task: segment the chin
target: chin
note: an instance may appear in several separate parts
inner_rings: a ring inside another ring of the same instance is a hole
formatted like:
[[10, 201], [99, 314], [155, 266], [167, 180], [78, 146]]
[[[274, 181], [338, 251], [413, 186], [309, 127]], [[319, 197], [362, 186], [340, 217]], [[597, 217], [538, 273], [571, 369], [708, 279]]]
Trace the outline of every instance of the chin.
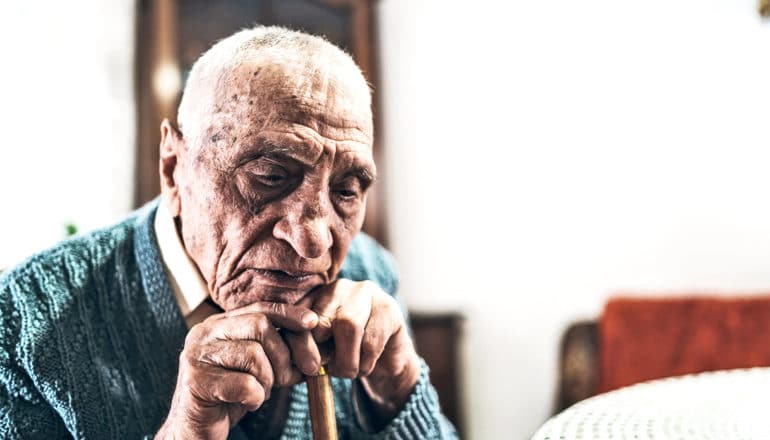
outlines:
[[232, 310], [258, 302], [274, 302], [290, 304], [295, 304], [315, 288], [326, 283], [325, 274], [317, 273], [291, 274], [278, 270], [248, 268], [240, 271], [236, 276], [212, 291], [212, 299], [226, 311]]

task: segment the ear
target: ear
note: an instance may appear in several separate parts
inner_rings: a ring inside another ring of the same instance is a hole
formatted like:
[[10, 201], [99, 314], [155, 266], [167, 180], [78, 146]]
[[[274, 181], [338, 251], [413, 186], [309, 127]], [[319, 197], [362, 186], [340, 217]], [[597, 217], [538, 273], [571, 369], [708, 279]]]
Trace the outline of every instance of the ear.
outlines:
[[176, 176], [178, 160], [185, 149], [185, 142], [181, 134], [176, 128], [172, 126], [168, 119], [164, 119], [161, 124], [160, 128], [161, 132], [159, 168], [161, 191], [163, 198], [173, 218], [180, 215], [181, 207], [178, 183]]

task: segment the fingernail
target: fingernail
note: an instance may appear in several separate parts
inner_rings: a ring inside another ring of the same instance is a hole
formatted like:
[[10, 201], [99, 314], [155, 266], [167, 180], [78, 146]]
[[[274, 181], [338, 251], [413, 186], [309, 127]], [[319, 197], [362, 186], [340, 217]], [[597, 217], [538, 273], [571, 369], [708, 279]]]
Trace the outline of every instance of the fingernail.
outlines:
[[312, 326], [316, 325], [318, 321], [318, 317], [316, 313], [312, 312], [304, 312], [301, 317], [301, 319], [302, 323], [308, 326]]

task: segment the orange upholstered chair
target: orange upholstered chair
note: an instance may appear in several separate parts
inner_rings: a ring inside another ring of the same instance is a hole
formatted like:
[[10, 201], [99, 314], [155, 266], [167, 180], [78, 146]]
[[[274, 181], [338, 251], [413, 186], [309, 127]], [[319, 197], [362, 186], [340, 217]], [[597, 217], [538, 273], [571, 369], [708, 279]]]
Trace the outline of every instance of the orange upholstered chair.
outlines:
[[617, 297], [607, 302], [599, 322], [583, 322], [572, 325], [567, 331], [562, 341], [559, 390], [556, 407], [557, 411], [589, 396], [647, 380], [715, 370], [764, 366], [770, 366], [770, 296], [730, 297], [700, 296], [651, 298]]

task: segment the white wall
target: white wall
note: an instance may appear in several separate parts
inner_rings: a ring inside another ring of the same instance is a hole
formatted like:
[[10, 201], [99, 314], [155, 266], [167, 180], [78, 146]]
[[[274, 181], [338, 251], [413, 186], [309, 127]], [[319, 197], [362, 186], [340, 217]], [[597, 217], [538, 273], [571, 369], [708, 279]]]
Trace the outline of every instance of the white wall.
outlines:
[[133, 85], [134, 0], [108, 1], [92, 0], [73, 2], [52, 0], [29, 2], [4, 2], [0, 3], [0, 104], [0, 132], [2, 136], [0, 172], [0, 269], [7, 267], [33, 252], [51, 245], [64, 236], [64, 224], [74, 222], [82, 231], [107, 224], [130, 210], [134, 169], [135, 125]]
[[756, 0], [584, 0], [522, 1], [383, 0], [380, 5], [383, 57], [383, 83], [391, 245], [401, 265], [403, 294], [414, 309], [459, 309], [468, 316], [465, 341], [465, 401], [472, 439], [526, 438], [547, 418], [554, 398], [559, 337], [574, 319], [596, 317], [608, 295], [619, 292], [770, 291], [770, 23], [759, 20]]

